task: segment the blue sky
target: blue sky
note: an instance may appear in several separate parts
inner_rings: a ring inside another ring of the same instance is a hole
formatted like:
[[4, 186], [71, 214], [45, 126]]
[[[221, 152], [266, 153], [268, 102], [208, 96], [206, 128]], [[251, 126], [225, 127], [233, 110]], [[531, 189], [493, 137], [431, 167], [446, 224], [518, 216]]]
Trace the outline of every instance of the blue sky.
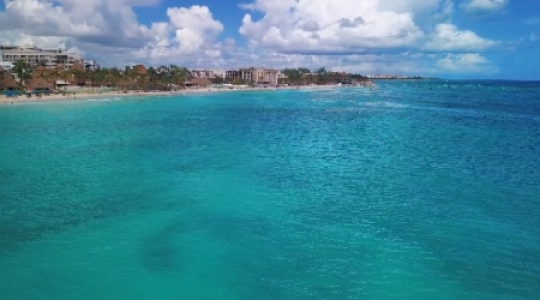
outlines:
[[138, 63], [156, 65], [172, 63], [193, 68], [221, 69], [251, 66], [282, 68], [304, 66], [312, 69], [324, 66], [328, 69], [366, 74], [400, 74], [462, 78], [540, 79], [540, 62], [537, 58], [540, 52], [540, 1], [532, 0], [276, 0], [200, 0], [0, 0], [0, 44], [32, 44], [39, 47], [64, 47], [83, 53], [86, 58], [98, 60], [103, 66], [119, 66]]

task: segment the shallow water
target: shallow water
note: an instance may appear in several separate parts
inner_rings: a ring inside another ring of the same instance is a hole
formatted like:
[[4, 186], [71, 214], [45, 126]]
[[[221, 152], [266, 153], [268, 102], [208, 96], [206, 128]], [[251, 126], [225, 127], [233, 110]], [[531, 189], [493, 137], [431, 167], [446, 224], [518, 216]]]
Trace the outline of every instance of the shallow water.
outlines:
[[238, 92], [218, 94], [92, 102], [38, 103], [0, 107], [0, 293], [3, 299], [460, 299], [537, 299], [540, 273], [540, 85], [534, 82], [382, 82], [373, 90]]

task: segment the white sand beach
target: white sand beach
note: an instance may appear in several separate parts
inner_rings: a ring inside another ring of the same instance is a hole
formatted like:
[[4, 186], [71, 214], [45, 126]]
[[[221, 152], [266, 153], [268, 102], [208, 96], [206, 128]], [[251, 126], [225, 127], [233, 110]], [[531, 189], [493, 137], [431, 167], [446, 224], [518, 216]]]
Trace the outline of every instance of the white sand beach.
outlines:
[[203, 93], [230, 92], [247, 91], [268, 91], [291, 90], [323, 90], [344, 88], [344, 86], [338, 85], [307, 85], [303, 86], [287, 86], [267, 88], [256, 87], [224, 88], [217, 88], [213, 87], [196, 89], [192, 89], [173, 91], [118, 91], [96, 92], [83, 92], [69, 93], [65, 95], [60, 94], [44, 95], [40, 97], [33, 95], [30, 97], [23, 95], [16, 97], [7, 97], [4, 95], [0, 95], [0, 104], [36, 103], [41, 102], [74, 101], [75, 100], [100, 99], [114, 97], [142, 97], [161, 96], [184, 95]]

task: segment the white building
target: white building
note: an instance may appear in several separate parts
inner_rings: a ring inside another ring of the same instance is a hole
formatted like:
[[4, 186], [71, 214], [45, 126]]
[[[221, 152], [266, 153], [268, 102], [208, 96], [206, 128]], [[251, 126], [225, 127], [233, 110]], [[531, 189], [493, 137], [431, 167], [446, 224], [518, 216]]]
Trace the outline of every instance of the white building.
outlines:
[[41, 65], [47, 67], [52, 67], [61, 66], [68, 68], [72, 66], [76, 63], [83, 63], [82, 55], [78, 53], [68, 52], [64, 49], [46, 49], [34, 47], [4, 46], [0, 46], [1, 61], [14, 63], [18, 61], [22, 61], [28, 64], [32, 67], [35, 67]]
[[0, 56], [0, 68], [10, 73], [13, 68], [13, 62], [3, 61]]
[[258, 84], [264, 84], [277, 85], [278, 83], [279, 73], [277, 70], [271, 69], [256, 69], [254, 73], [254, 82]]
[[205, 70], [194, 69], [192, 70], [190, 70], [191, 76], [194, 78], [215, 78], [213, 71], [204, 69]]
[[225, 78], [226, 76], [226, 71], [224, 70], [212, 70], [212, 72], [215, 78], [216, 77]]

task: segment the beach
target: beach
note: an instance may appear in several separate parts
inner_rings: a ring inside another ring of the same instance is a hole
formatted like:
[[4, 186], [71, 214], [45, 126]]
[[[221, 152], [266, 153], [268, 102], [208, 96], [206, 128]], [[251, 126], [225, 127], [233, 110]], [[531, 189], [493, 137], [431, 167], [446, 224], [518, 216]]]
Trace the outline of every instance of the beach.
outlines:
[[45, 102], [72, 101], [77, 100], [100, 99], [114, 97], [144, 97], [167, 96], [172, 96], [196, 94], [207, 93], [235, 92], [242, 91], [266, 91], [289, 90], [320, 90], [345, 88], [345, 86], [334, 84], [332, 85], [315, 85], [293, 86], [269, 87], [260, 88], [260, 87], [221, 88], [210, 87], [210, 88], [189, 89], [173, 91], [123, 91], [119, 90], [115, 91], [95, 92], [83, 92], [69, 93], [65, 95], [60, 94], [44, 95], [41, 97], [37, 97], [33, 94], [32, 97], [23, 96], [19, 96], [15, 98], [11, 97], [7, 97], [4, 95], [0, 95], [0, 104], [34, 103]]

